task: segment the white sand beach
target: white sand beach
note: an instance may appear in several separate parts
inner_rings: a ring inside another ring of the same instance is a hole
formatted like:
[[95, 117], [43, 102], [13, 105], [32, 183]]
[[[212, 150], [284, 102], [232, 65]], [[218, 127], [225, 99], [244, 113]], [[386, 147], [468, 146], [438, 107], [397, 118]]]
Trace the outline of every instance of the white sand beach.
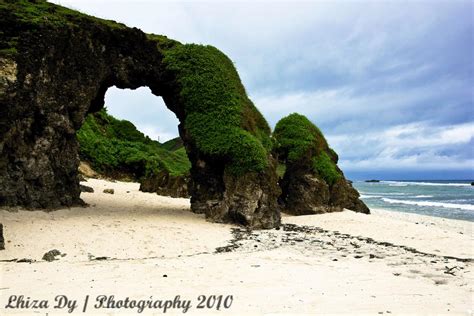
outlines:
[[[82, 313], [84, 298], [89, 295], [88, 314], [137, 314], [137, 309], [95, 309], [93, 305], [98, 295], [114, 295], [116, 299], [174, 299], [177, 295], [192, 302], [187, 313], [254, 314], [340, 313], [363, 314], [404, 314], [408, 313], [473, 314], [473, 262], [474, 254], [473, 223], [411, 214], [374, 210], [370, 216], [349, 211], [313, 216], [284, 216], [280, 230], [249, 231], [237, 226], [207, 222], [203, 216], [189, 212], [189, 199], [175, 199], [138, 191], [139, 184], [90, 179], [85, 184], [94, 188], [95, 193], [82, 193], [81, 197], [91, 206], [58, 210], [53, 212], [0, 210], [0, 223], [3, 223], [6, 249], [0, 252], [0, 315], [19, 314], [66, 314], [66, 309], [17, 309], [5, 308], [11, 295], [22, 295], [34, 299], [54, 301], [55, 295], [64, 295], [79, 302], [75, 313]], [[229, 309], [197, 309], [199, 295], [232, 295], [233, 300]], [[42, 261], [43, 254], [55, 248], [65, 255], [52, 262]], [[183, 314], [183, 308], [167, 309], [167, 314]], [[146, 309], [142, 312], [161, 314], [163, 310]], [[105, 188], [114, 188], [115, 194], [102, 193]]]

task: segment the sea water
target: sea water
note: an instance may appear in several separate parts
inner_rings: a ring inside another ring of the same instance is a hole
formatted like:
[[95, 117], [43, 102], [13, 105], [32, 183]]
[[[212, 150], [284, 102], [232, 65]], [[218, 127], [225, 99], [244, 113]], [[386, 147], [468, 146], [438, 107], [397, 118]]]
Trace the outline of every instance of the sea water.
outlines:
[[373, 208], [404, 212], [470, 221], [474, 221], [474, 186], [472, 186], [471, 181], [402, 181], [358, 182], [354, 182], [353, 186], [358, 190], [361, 195], [361, 199], [366, 203], [369, 208]]

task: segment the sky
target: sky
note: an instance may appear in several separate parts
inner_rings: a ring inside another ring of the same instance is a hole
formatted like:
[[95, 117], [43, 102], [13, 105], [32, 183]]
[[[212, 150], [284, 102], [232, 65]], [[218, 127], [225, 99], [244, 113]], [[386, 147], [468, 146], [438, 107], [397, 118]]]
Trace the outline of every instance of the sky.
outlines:
[[[304, 114], [324, 132], [330, 145], [340, 156], [339, 166], [350, 179], [474, 179], [474, 1], [447, 1], [269, 1], [265, 0], [239, 1], [185, 1], [55, 0], [53, 2], [100, 17], [115, 20], [151, 33], [162, 34], [181, 42], [212, 45], [220, 49], [232, 59], [251, 98], [273, 128], [278, 120], [293, 112]], [[177, 121], [173, 113], [166, 109], [161, 98], [152, 95], [148, 88], [144, 87], [133, 91], [110, 88], [106, 96], [106, 105], [111, 115], [132, 121], [141, 131], [153, 138], [163, 141], [177, 136]]]

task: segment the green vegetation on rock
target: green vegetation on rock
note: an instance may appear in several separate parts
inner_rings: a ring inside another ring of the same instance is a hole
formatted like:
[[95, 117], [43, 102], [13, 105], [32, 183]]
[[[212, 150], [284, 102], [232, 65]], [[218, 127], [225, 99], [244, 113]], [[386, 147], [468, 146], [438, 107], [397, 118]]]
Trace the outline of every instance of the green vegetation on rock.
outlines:
[[[22, 22], [20, 23], [33, 30], [44, 25], [55, 28], [61, 28], [65, 26], [74, 26], [81, 25], [82, 22], [90, 24], [92, 22], [113, 29], [125, 28], [125, 25], [114, 21], [101, 19], [64, 7], [50, 3], [45, 0], [0, 0], [0, 11], [13, 12], [15, 19], [14, 23]], [[0, 40], [0, 54], [6, 56], [10, 55], [13, 56], [17, 54], [18, 50], [18, 38], [10, 36], [8, 30], [14, 26], [11, 21], [1, 21]], [[1, 16], [8, 16], [2, 13]]]
[[2, 0], [0, 3], [0, 10], [4, 9], [13, 11], [20, 21], [30, 24], [48, 24], [48, 26], [63, 26], [67, 24], [72, 25], [85, 19], [89, 22], [92, 21], [114, 28], [125, 28], [126, 26], [117, 22], [98, 18], [61, 6], [49, 3], [45, 0]]
[[280, 159], [291, 164], [309, 165], [312, 170], [320, 175], [328, 184], [332, 184], [342, 176], [336, 167], [337, 155], [329, 146], [327, 142], [320, 130], [310, 121], [305, 116], [295, 113], [293, 113], [282, 119], [277, 123], [273, 135], [275, 142], [274, 149], [278, 154]]
[[80, 130], [76, 133], [80, 146], [80, 155], [81, 159], [90, 162], [93, 168], [102, 173], [109, 175], [129, 175], [133, 178], [138, 179], [144, 176], [162, 171], [166, 171], [172, 175], [179, 175], [188, 174], [190, 167], [190, 163], [183, 147], [175, 151], [170, 151], [162, 146], [159, 142], [152, 140], [136, 129], [136, 128], [131, 122], [124, 120], [119, 120], [108, 114], [105, 108], [96, 113], [89, 114]]
[[289, 162], [293, 162], [301, 159], [310, 152], [311, 149], [316, 150], [321, 150], [327, 143], [320, 130], [310, 121], [305, 116], [295, 113], [293, 113], [282, 119], [277, 123], [274, 131], [273, 136], [276, 141], [275, 148], [286, 157]]
[[248, 172], [263, 170], [267, 165], [267, 156], [271, 146], [270, 135], [270, 130], [266, 122], [248, 98], [233, 64], [229, 58], [214, 47], [191, 44], [185, 45], [175, 45], [170, 49], [164, 51], [164, 57], [163, 61], [166, 68], [176, 79], [181, 88], [180, 96], [186, 115], [185, 126], [199, 149], [206, 154], [219, 156], [230, 161], [229, 170], [235, 174], [242, 174]]
[[335, 183], [341, 176], [337, 169], [335, 163], [331, 159], [328, 154], [324, 151], [323, 151], [318, 155], [312, 158], [313, 165], [313, 169], [318, 172], [321, 176], [327, 183], [331, 185]]

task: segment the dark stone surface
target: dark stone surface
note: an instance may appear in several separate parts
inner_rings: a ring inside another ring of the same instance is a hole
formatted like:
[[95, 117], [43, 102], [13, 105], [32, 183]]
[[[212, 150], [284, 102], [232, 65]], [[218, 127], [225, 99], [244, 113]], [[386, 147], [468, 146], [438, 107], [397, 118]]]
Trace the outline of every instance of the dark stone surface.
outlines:
[[190, 180], [190, 176], [174, 176], [165, 171], [163, 171], [158, 174], [148, 176], [141, 180], [140, 181], [140, 186], [139, 190], [143, 192], [153, 192], [159, 195], [168, 196], [178, 198], [187, 198], [190, 196], [188, 188], [188, 184]]
[[351, 183], [344, 178], [342, 171], [339, 170], [341, 177], [333, 184], [328, 184], [306, 164], [302, 163], [288, 164], [284, 177], [279, 181], [283, 192], [280, 201], [286, 212], [295, 215], [299, 215], [318, 214], [332, 212], [338, 212], [347, 209], [357, 212], [369, 214], [370, 212], [369, 208], [360, 200], [358, 191], [353, 188]]
[[91, 187], [84, 185], [80, 185], [80, 188], [81, 192], [94, 193], [94, 189]]
[[319, 178], [313, 173], [295, 166], [290, 166], [281, 182], [282, 192], [283, 190], [282, 200], [286, 206], [287, 211], [294, 215], [299, 215], [318, 214], [337, 211], [342, 211], [342, 207], [330, 207], [330, 187], [325, 181]]
[[5, 242], [3, 232], [3, 224], [0, 223], [0, 250], [4, 250], [5, 248]]
[[42, 259], [46, 261], [51, 262], [57, 259], [56, 258], [56, 257], [61, 255], [61, 252], [59, 250], [55, 249], [49, 251], [43, 255]]
[[[8, 10], [1, 10], [0, 15], [1, 36], [18, 39], [15, 56], [0, 54], [0, 205], [52, 209], [65, 206], [83, 205], [77, 171], [79, 163], [77, 142], [75, 134], [82, 124], [87, 114], [101, 109], [104, 105], [104, 96], [109, 87], [136, 89], [147, 85], [154, 95], [161, 96], [169, 110], [174, 112], [180, 122], [186, 122], [186, 112], [180, 98], [180, 87], [172, 75], [163, 69], [163, 55], [155, 40], [148, 38], [144, 32], [134, 28], [112, 28], [92, 20], [82, 19], [57, 27], [52, 23], [29, 23]], [[277, 200], [279, 193], [274, 165], [269, 166], [264, 172], [235, 176], [227, 174], [225, 170], [230, 161], [218, 156], [206, 155], [198, 150], [187, 130], [180, 123], [179, 131], [192, 165], [191, 176], [193, 181], [189, 189], [192, 211], [205, 214], [210, 221], [239, 223], [255, 228], [270, 228], [280, 225], [280, 215]]]
[[352, 184], [349, 183], [343, 179], [339, 179], [336, 183], [332, 185], [331, 190], [331, 195], [330, 204], [339, 206], [353, 211], [362, 213], [369, 214], [370, 212], [369, 208], [359, 199], [360, 195], [357, 190], [353, 188]]

